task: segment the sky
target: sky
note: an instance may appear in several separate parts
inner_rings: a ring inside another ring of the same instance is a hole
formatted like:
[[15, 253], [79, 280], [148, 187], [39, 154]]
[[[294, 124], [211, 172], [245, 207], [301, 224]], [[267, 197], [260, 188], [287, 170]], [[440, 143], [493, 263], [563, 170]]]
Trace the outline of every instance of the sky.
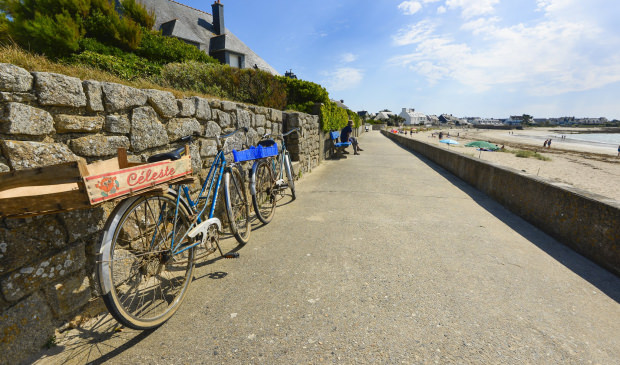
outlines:
[[[282, 75], [290, 69], [301, 79], [317, 83], [325, 87], [332, 99], [341, 100], [352, 110], [375, 112], [386, 109], [399, 113], [405, 107], [427, 114], [451, 114], [460, 117], [506, 118], [512, 115], [528, 114], [538, 118], [570, 116], [620, 118], [620, 0], [416, 0], [412, 1], [370, 0], [220, 0], [224, 4], [225, 26]], [[211, 1], [176, 0], [192, 7], [211, 13]]]

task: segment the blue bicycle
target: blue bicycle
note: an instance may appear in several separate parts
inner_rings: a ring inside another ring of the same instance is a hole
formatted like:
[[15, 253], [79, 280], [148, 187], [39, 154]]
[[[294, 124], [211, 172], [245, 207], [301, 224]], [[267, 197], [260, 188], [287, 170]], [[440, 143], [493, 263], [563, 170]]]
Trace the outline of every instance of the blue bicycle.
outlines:
[[[283, 134], [273, 136], [281, 141], [281, 147], [277, 156], [256, 160], [253, 164], [250, 174], [250, 188], [254, 210], [258, 219], [265, 224], [269, 223], [272, 219], [275, 212], [277, 202], [286, 195], [287, 190], [290, 190], [291, 200], [296, 200], [295, 187], [295, 173], [292, 164], [291, 158], [286, 146], [284, 138], [294, 132], [298, 133], [299, 129], [295, 128]], [[266, 134], [261, 141], [257, 142], [259, 146], [270, 147], [277, 144], [273, 139], [269, 139], [270, 134]]]
[[[128, 198], [117, 205], [105, 225], [103, 237], [100, 242], [97, 275], [104, 301], [109, 311], [117, 321], [128, 327], [141, 330], [151, 329], [160, 326], [176, 312], [185, 296], [190, 283], [195, 262], [218, 250], [223, 257], [230, 258], [237, 256], [236, 252], [224, 254], [219, 246], [219, 235], [222, 230], [222, 222], [214, 216], [218, 199], [218, 194], [222, 182], [229, 228], [241, 246], [248, 242], [251, 230], [250, 209], [247, 189], [239, 166], [226, 160], [224, 148], [227, 139], [240, 130], [214, 138], [218, 151], [197, 197], [192, 199], [189, 187], [183, 184]], [[180, 159], [188, 149], [183, 147], [170, 152], [151, 156], [149, 162]], [[185, 137], [184, 142], [191, 142], [191, 137]]]

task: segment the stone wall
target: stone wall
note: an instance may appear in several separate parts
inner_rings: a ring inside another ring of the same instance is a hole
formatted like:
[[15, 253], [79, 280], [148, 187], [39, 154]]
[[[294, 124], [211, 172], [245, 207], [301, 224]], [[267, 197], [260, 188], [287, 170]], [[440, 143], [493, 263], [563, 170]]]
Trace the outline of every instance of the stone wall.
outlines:
[[483, 192], [507, 208], [566, 245], [616, 274], [620, 276], [620, 202], [565, 185], [509, 168], [502, 167], [420, 141], [383, 131], [384, 135], [408, 149], [423, 155], [474, 187]]
[[[255, 144], [264, 133], [278, 133], [293, 127], [300, 127], [302, 134], [288, 138], [288, 146], [304, 172], [309, 171], [318, 164], [318, 117], [297, 113], [288, 114], [278, 110], [232, 102], [192, 97], [176, 99], [172, 93], [158, 90], [142, 90], [118, 84], [88, 80], [46, 72], [30, 72], [10, 64], [0, 64], [0, 173], [83, 159], [89, 162], [115, 157], [118, 147], [126, 147], [132, 161], [145, 161], [148, 156], [180, 146], [179, 137], [192, 134], [209, 137], [242, 127], [248, 127], [248, 133], [239, 133], [225, 143], [226, 152], [243, 149], [243, 143]], [[3, 355], [0, 363], [14, 363], [41, 347], [53, 336], [55, 328], [82, 311], [97, 293], [94, 277], [94, 253], [105, 222], [115, 203], [108, 203], [95, 208], [22, 219], [0, 219], [0, 351]], [[204, 179], [210, 162], [217, 152], [215, 141], [197, 137], [190, 149], [195, 173]]]

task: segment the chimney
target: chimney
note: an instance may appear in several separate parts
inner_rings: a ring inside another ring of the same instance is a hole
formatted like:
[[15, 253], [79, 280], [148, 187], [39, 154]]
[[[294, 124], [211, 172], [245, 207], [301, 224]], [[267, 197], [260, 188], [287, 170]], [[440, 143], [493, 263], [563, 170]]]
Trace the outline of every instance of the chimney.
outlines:
[[214, 31], [216, 35], [220, 35], [225, 34], [224, 17], [223, 4], [220, 3], [220, 0], [212, 4], [213, 21]]

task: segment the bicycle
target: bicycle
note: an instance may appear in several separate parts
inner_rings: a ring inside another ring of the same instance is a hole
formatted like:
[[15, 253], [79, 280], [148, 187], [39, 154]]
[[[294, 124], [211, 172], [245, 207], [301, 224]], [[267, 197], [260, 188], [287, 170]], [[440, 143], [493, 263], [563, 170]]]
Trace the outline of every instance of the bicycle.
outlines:
[[[252, 196], [253, 207], [257, 217], [262, 223], [267, 224], [272, 220], [277, 202], [284, 197], [287, 189], [290, 189], [291, 201], [296, 199], [294, 180], [296, 176], [292, 164], [290, 155], [283, 138], [294, 132], [298, 132], [299, 128], [295, 128], [285, 133], [274, 137], [282, 140], [282, 144], [277, 156], [256, 160], [253, 164], [250, 175], [250, 192]], [[264, 147], [272, 146], [277, 143], [272, 139], [268, 139], [269, 134], [266, 134], [257, 144]]]
[[[224, 254], [219, 244], [219, 234], [222, 230], [222, 222], [214, 216], [220, 185], [224, 179], [225, 206], [231, 230], [241, 247], [249, 240], [251, 228], [248, 197], [240, 169], [235, 163], [227, 163], [222, 142], [239, 131], [237, 130], [229, 134], [215, 137], [218, 151], [207, 176], [196, 199], [192, 199], [188, 186], [180, 182], [174, 190], [171, 186], [161, 191], [148, 193], [125, 199], [114, 209], [105, 225], [103, 237], [100, 243], [97, 276], [105, 305], [114, 318], [121, 324], [134, 329], [145, 330], [158, 327], [170, 318], [178, 309], [186, 294], [190, 283], [195, 262], [218, 250], [224, 258], [239, 257], [236, 252]], [[151, 156], [149, 162], [178, 159], [189, 151], [185, 146], [172, 151]], [[191, 141], [191, 137], [184, 137], [183, 142]]]

